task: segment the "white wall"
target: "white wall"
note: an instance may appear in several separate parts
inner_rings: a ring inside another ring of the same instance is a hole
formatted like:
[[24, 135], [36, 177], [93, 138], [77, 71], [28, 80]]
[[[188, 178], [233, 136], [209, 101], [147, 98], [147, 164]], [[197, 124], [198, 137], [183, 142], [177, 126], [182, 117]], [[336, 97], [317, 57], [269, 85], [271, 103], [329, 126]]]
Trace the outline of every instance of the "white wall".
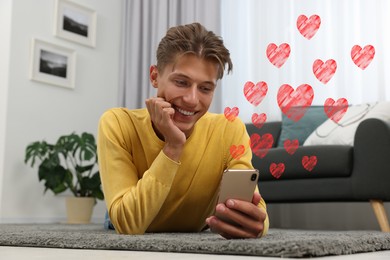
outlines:
[[[117, 105], [120, 34], [122, 1], [88, 0], [74, 1], [97, 11], [97, 41], [95, 49], [61, 39], [53, 35], [55, 0], [36, 0], [32, 1], [18, 0], [1, 0], [1, 36], [5, 36], [5, 48], [0, 48], [1, 57], [9, 55], [9, 64], [1, 59], [0, 68], [3, 74], [6, 70], [2, 71], [8, 65], [8, 75], [1, 75], [0, 80], [1, 87], [0, 123], [0, 222], [44, 222], [61, 221], [65, 219], [65, 209], [64, 196], [54, 196], [50, 190], [43, 195], [44, 188], [43, 183], [38, 182], [37, 169], [33, 169], [24, 164], [24, 152], [27, 145], [31, 142], [44, 139], [53, 143], [61, 134], [68, 134], [74, 131], [78, 133], [85, 131], [90, 132], [96, 135], [98, 120], [101, 114], [107, 109]], [[32, 38], [36, 38], [67, 47], [75, 50], [77, 54], [75, 89], [68, 89], [29, 80], [30, 45]], [[104, 217], [104, 204], [99, 202], [94, 211], [93, 220], [102, 221]], [[11, 30], [11, 34], [2, 34]], [[7, 46], [7, 39], [11, 46]], [[3, 94], [7, 97], [4, 101]], [[3, 12], [7, 14], [3, 18]]]
[[[0, 42], [0, 102], [0, 210], [1, 208], [2, 195], [1, 190], [3, 177], [2, 172], [4, 167], [5, 131], [6, 119], [7, 99], [9, 62], [10, 42], [11, 14], [12, 12], [12, 0], [5, 0], [0, 2], [0, 35], [4, 36]], [[0, 218], [1, 216], [1, 209], [0, 211]]]

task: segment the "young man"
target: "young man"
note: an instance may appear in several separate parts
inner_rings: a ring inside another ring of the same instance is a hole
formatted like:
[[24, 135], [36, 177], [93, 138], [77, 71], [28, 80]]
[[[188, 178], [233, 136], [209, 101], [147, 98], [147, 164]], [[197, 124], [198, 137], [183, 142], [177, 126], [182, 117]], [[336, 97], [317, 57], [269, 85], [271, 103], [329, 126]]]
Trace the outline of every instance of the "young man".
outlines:
[[[117, 232], [125, 234], [142, 234], [146, 232], [198, 232], [208, 228], [226, 238], [251, 238], [265, 235], [268, 229], [268, 220], [265, 203], [256, 189], [251, 202], [230, 199], [225, 203], [216, 205], [219, 184], [224, 170], [228, 168], [244, 169], [253, 168], [251, 162], [252, 154], [249, 144], [249, 138], [244, 124], [237, 118], [232, 122], [227, 120], [224, 115], [208, 113], [218, 79], [222, 78], [227, 64], [229, 73], [232, 69], [230, 56], [221, 39], [198, 23], [170, 28], [160, 43], [157, 50], [157, 65], [150, 66], [150, 82], [157, 90], [157, 96], [146, 100], [147, 109], [129, 110], [125, 108], [114, 108], [104, 113], [99, 123], [98, 142], [98, 152], [101, 178], [109, 216]], [[245, 145], [245, 153], [238, 159], [234, 159], [230, 154], [229, 150], [232, 145]], [[239, 224], [232, 225], [214, 216], [215, 212]]]

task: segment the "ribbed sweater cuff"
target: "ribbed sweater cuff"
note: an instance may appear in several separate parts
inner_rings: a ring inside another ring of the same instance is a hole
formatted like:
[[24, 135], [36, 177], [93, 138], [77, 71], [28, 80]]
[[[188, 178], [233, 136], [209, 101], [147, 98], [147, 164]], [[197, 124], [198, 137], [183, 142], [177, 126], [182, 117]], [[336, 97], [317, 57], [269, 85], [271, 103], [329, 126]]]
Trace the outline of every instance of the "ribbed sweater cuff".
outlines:
[[179, 168], [181, 164], [180, 162], [176, 162], [165, 155], [163, 151], [161, 151], [152, 164], [149, 170], [149, 171], [155, 178], [157, 180], [163, 184], [169, 186], [171, 186], [172, 183], [177, 171]]

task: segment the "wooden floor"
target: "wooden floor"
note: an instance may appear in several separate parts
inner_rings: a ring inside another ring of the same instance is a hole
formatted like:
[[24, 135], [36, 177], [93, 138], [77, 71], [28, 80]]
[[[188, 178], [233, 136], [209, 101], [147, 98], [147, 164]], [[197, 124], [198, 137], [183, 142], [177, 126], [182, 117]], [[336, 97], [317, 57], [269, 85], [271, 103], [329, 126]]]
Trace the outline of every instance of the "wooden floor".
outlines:
[[[121, 259], [141, 259], [150, 260], [155, 259], [164, 260], [179, 259], [190, 260], [201, 259], [220, 260], [222, 259], [227, 260], [231, 259], [246, 260], [254, 259], [269, 260], [273, 260], [278, 259], [273, 257], [261, 257], [243, 256], [221, 255], [192, 254], [176, 253], [143, 252], [111, 250], [91, 250], [69, 249], [32, 248], [22, 247], [0, 247], [0, 253], [1, 259], [14, 260], [12, 259], [45, 260], [53, 259], [58, 260], [66, 260], [70, 259], [75, 260], [104, 260], [108, 259], [112, 260]], [[330, 260], [356, 260], [360, 259], [381, 260], [390, 260], [390, 250], [385, 251], [380, 251], [371, 253], [357, 254], [341, 256], [322, 257], [317, 259]]]

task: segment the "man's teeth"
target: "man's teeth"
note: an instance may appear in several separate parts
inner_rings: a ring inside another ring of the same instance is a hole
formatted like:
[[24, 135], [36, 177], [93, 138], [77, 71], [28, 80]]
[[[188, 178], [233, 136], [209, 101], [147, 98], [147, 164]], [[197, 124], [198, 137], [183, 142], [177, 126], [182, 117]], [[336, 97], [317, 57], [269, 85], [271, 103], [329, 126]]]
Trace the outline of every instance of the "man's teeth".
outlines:
[[191, 116], [195, 114], [195, 112], [186, 111], [182, 109], [178, 108], [177, 107], [178, 113], [179, 111], [182, 115], [183, 114], [187, 116]]

